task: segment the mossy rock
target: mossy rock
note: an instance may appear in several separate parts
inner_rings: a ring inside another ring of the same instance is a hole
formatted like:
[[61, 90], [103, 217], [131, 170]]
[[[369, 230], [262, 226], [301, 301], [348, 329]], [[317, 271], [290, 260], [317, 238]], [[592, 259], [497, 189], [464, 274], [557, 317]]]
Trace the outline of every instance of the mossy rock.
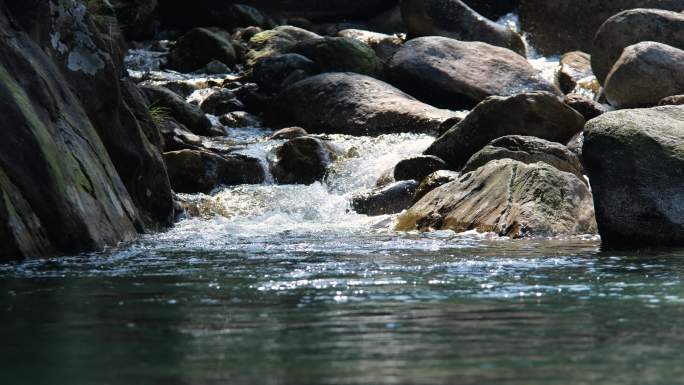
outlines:
[[253, 36], [249, 42], [249, 50], [245, 55], [245, 62], [251, 68], [259, 59], [284, 53], [293, 47], [296, 43], [307, 40], [321, 38], [321, 36], [309, 31], [297, 27], [289, 26], [279, 26], [274, 29], [261, 32]]

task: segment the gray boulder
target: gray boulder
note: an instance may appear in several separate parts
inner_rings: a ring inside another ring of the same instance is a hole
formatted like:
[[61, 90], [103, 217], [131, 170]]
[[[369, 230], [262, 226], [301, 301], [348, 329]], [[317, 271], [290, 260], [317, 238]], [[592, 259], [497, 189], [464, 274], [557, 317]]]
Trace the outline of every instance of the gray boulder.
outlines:
[[274, 150], [270, 166], [271, 172], [279, 184], [311, 184], [324, 178], [328, 168], [340, 154], [340, 150], [327, 142], [317, 138], [306, 136], [296, 138], [288, 141]]
[[320, 72], [352, 72], [375, 77], [381, 77], [383, 70], [382, 64], [372, 48], [367, 44], [356, 39], [345, 37], [322, 37], [324, 38], [311, 39], [299, 42], [288, 49], [288, 53], [293, 53], [301, 55], [310, 59], [316, 64]]
[[180, 38], [169, 54], [168, 63], [169, 68], [182, 72], [191, 72], [199, 69], [203, 67], [214, 60], [218, 60], [228, 66], [234, 65], [236, 61], [236, 53], [231, 43], [229, 33], [205, 28], [194, 28]]
[[261, 32], [251, 37], [249, 41], [249, 49], [245, 56], [245, 62], [250, 67], [254, 66], [258, 60], [267, 57], [285, 53], [298, 42], [314, 39], [321, 38], [318, 34], [293, 26], [279, 26], [273, 29]]
[[585, 78], [593, 75], [591, 67], [591, 58], [589, 54], [579, 51], [573, 51], [563, 55], [560, 60], [560, 65], [557, 74], [557, 80], [560, 88], [563, 93], [568, 94], [572, 92], [577, 85], [577, 82]]
[[446, 169], [447, 167], [446, 163], [441, 159], [435, 156], [424, 155], [401, 160], [395, 167], [393, 173], [394, 180], [398, 181], [407, 180], [415, 180], [420, 182], [425, 178], [436, 171]]
[[414, 196], [413, 203], [417, 202], [430, 192], [439, 187], [448, 183], [456, 181], [461, 175], [461, 173], [448, 170], [438, 170], [422, 180]]
[[412, 203], [418, 184], [415, 180], [405, 180], [390, 184], [390, 185], [372, 190], [366, 193], [357, 195], [352, 198], [352, 207], [357, 213], [374, 216], [398, 213], [410, 207]]

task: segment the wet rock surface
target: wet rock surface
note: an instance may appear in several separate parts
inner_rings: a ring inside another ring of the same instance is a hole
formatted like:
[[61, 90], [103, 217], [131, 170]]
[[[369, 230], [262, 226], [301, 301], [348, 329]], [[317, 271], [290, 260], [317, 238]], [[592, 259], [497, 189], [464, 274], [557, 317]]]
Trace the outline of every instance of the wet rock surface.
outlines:
[[328, 143], [320, 139], [307, 136], [292, 139], [275, 149], [273, 153], [274, 158], [270, 167], [272, 173], [277, 182], [281, 184], [311, 184], [323, 179], [329, 166], [340, 154], [340, 150]]
[[371, 216], [383, 215], [399, 213], [411, 206], [418, 184], [416, 180], [403, 180], [391, 184], [387, 186], [372, 190], [364, 194], [357, 195], [352, 198], [352, 207], [357, 213], [364, 214]]

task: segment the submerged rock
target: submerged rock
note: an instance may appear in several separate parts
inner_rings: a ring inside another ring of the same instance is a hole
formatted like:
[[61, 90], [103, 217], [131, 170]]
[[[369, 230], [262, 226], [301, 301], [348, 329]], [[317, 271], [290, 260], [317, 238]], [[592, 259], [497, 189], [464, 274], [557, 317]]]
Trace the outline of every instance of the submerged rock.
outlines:
[[439, 187], [426, 195], [399, 218], [397, 229], [402, 231], [419, 230], [452, 230], [458, 232], [473, 230], [481, 232], [493, 232], [499, 235], [516, 238], [528, 236], [555, 236], [593, 234], [596, 230], [592, 198], [587, 186], [572, 174], [563, 172], [544, 163], [527, 164], [507, 159], [492, 161], [472, 172], [462, 175], [458, 180]]
[[524, 56], [526, 52], [525, 46], [520, 35], [511, 29], [496, 23], [482, 16], [460, 0], [403, 0], [401, 3], [402, 17], [411, 37], [430, 36], [443, 36], [462, 41], [478, 41], [501, 47], [507, 48]]
[[394, 180], [398, 181], [405, 180], [415, 180], [419, 182], [436, 171], [448, 168], [447, 167], [446, 163], [441, 159], [435, 156], [425, 155], [402, 160], [395, 166], [393, 174]]
[[648, 109], [625, 110], [609, 112], [589, 122], [586, 127], [583, 154], [594, 195], [597, 219], [602, 240], [606, 246], [622, 247], [651, 245], [663, 246], [670, 245], [680, 246], [684, 245], [684, 123], [684, 106], [665, 106]]
[[304, 137], [299, 137], [288, 141], [273, 151], [274, 158], [270, 165], [271, 172], [278, 183], [283, 184], [311, 184], [317, 181], [321, 181], [324, 177], [330, 164], [340, 155], [340, 151], [334, 146], [320, 139], [308, 136]]
[[352, 207], [357, 213], [372, 216], [384, 215], [398, 213], [410, 207], [412, 203], [415, 192], [418, 186], [418, 182], [414, 180], [405, 180], [390, 184], [390, 185], [372, 190], [366, 193], [357, 195], [352, 198]]
[[664, 44], [653, 42], [643, 42], [625, 48], [621, 56], [606, 79], [605, 86], [605, 96], [612, 105], [618, 108], [647, 107], [654, 106], [665, 97], [684, 93], [684, 51]]
[[227, 32], [216, 30], [212, 30], [205, 28], [194, 28], [180, 38], [169, 54], [168, 67], [181, 72], [191, 72], [199, 69], [205, 66], [214, 60], [218, 60], [228, 66], [234, 65], [236, 61], [236, 54], [231, 42], [230, 37]]
[[435, 132], [442, 122], [457, 114], [451, 111], [438, 109], [418, 101], [410, 96], [383, 82], [363, 75], [348, 73], [325, 73], [301, 81], [289, 87], [280, 94], [277, 99], [279, 118], [287, 124], [293, 124], [305, 127], [311, 132], [322, 133], [334, 133], [354, 135], [372, 135], [407, 132]]
[[554, 95], [542, 92], [534, 92], [508, 97], [490, 97], [476, 107], [465, 119], [441, 136], [426, 150], [425, 154], [437, 156], [446, 161], [450, 169], [459, 170], [468, 160], [473, 155], [494, 139], [509, 135], [518, 135], [533, 136], [555, 142], [562, 143], [567, 143], [573, 136], [582, 131], [585, 121], [583, 117], [576, 111], [564, 104]]
[[523, 57], [507, 49], [478, 42], [464, 42], [443, 37], [432, 36], [413, 39], [405, 43], [389, 62], [388, 75], [390, 82], [406, 92], [426, 102], [439, 107], [455, 109], [470, 108], [491, 95], [509, 96], [532, 91], [546, 91], [560, 95], [560, 91], [541, 77], [540, 73]]

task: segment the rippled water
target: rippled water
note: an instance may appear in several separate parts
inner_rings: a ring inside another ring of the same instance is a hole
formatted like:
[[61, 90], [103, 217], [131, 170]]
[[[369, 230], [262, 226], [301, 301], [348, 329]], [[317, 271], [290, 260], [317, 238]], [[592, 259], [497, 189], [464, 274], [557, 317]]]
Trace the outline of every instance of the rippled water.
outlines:
[[[0, 371], [3, 384], [489, 384], [677, 384], [684, 378], [680, 355], [684, 352], [684, 249], [619, 252], [602, 251], [597, 238], [511, 240], [486, 234], [441, 232], [426, 234], [393, 232], [394, 216], [368, 217], [350, 211], [349, 196], [373, 187], [377, 179], [401, 159], [422, 152], [435, 138], [408, 134], [356, 138], [339, 135], [327, 136], [346, 153], [332, 167], [325, 181], [308, 186], [238, 186], [182, 198], [199, 205], [201, 216], [183, 220], [168, 232], [146, 236], [137, 243], [95, 254], [0, 265]], [[267, 162], [269, 151], [282, 142], [267, 140], [268, 128], [226, 129], [230, 136], [207, 145], [233, 148]], [[177, 74], [161, 73], [153, 76], [187, 78]]]

